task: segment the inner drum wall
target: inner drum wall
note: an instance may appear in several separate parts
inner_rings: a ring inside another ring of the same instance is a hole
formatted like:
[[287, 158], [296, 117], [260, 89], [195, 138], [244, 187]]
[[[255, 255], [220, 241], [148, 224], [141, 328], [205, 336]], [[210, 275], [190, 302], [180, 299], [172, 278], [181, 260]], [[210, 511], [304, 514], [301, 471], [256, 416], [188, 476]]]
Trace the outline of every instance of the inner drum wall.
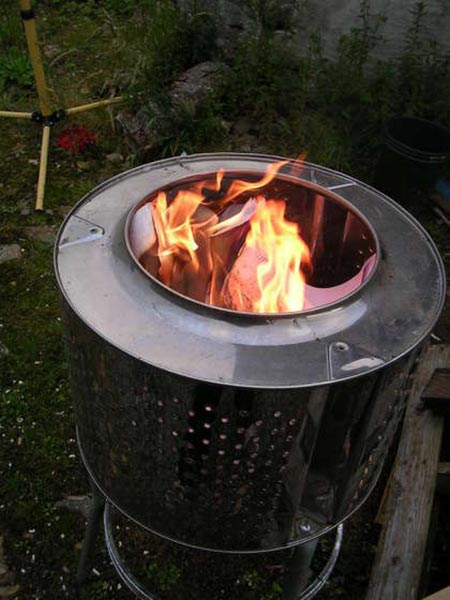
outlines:
[[162, 371], [136, 360], [111, 346], [86, 326], [63, 301], [71, 385], [73, 390], [79, 441], [84, 459], [94, 480], [103, 492], [126, 513], [148, 529], [190, 545], [221, 550], [256, 550], [282, 547], [323, 531], [343, 519], [365, 499], [377, 478], [402, 411], [406, 376], [405, 359], [380, 372], [334, 386], [282, 391], [232, 389], [198, 382]]

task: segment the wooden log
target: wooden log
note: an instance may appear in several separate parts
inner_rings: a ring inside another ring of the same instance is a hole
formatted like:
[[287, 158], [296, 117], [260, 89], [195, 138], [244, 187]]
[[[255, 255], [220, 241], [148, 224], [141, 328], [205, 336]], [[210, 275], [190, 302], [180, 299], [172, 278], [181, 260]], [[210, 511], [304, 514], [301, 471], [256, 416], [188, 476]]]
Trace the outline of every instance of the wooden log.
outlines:
[[450, 364], [450, 346], [438, 345], [429, 347], [423, 354], [417, 369], [407, 407], [398, 451], [393, 470], [392, 483], [387, 509], [387, 526], [383, 529], [369, 584], [366, 600], [394, 599], [399, 600], [415, 600], [418, 596], [422, 567], [427, 541], [443, 428], [443, 419], [429, 410], [424, 411], [421, 396], [435, 369], [444, 368]]

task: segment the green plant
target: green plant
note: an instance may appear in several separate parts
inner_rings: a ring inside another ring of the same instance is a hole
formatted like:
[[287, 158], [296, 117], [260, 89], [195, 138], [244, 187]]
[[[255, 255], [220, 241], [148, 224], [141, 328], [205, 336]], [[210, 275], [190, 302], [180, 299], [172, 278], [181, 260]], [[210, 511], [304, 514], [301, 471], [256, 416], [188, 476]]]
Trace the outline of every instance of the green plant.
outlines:
[[26, 88], [31, 86], [33, 82], [33, 71], [28, 57], [17, 48], [13, 46], [0, 60], [0, 90], [5, 88], [13, 84]]
[[140, 8], [139, 22], [132, 33], [134, 41], [132, 45], [131, 59], [134, 63], [135, 79], [131, 93], [135, 95], [148, 98], [158, 96], [175, 79], [178, 74], [199, 62], [210, 59], [213, 55], [215, 50], [215, 29], [211, 17], [205, 12], [198, 9], [196, 2], [192, 2], [189, 10], [182, 10], [178, 8], [169, 0], [147, 0]]
[[450, 91], [450, 55], [442, 52], [437, 42], [426, 34], [424, 24], [426, 16], [426, 3], [422, 0], [418, 0], [411, 12], [411, 21], [406, 35], [405, 48], [398, 66], [398, 74], [400, 97], [404, 99], [401, 113], [433, 119], [437, 117], [444, 122], [450, 120], [450, 109], [448, 105], [448, 98]]
[[223, 146], [227, 130], [221, 115], [221, 104], [212, 96], [211, 96], [194, 108], [190, 103], [185, 103], [169, 110], [168, 117], [162, 125], [160, 132], [162, 140], [158, 150], [160, 156], [171, 156], [178, 155], [184, 152], [190, 153], [217, 150]]
[[243, 584], [246, 589], [245, 597], [250, 597], [259, 600], [282, 600], [282, 588], [277, 582], [273, 582], [269, 591], [261, 595], [260, 590], [267, 585], [260, 573], [255, 570], [243, 572], [239, 582]]
[[224, 96], [225, 109], [231, 116], [242, 115], [243, 111], [256, 120], [281, 115], [286, 116], [296, 104], [302, 80], [298, 61], [294, 60], [288, 50], [276, 42], [272, 36], [257, 36], [244, 41], [241, 45], [232, 66], [232, 70]]
[[12, 0], [5, 0], [0, 16], [0, 48], [2, 52], [6, 52], [13, 47], [23, 47], [24, 45], [23, 33], [21, 28], [20, 15], [17, 5], [17, 3]]
[[162, 592], [167, 592], [174, 588], [178, 582], [181, 576], [181, 571], [173, 564], [159, 564], [155, 562], [151, 562], [147, 568], [147, 574], [151, 579], [155, 580]]
[[258, 24], [261, 33], [268, 33], [282, 29], [290, 29], [292, 25], [292, 15], [298, 5], [298, 0], [288, 0], [282, 3], [278, 0], [244, 0], [244, 5], [246, 5], [250, 13]]

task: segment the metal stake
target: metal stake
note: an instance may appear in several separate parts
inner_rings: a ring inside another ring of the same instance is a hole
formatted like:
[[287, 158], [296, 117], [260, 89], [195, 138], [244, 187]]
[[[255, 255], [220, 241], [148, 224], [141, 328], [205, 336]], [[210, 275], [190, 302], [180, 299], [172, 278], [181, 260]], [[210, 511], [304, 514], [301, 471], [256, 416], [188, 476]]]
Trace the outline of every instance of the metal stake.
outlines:
[[297, 600], [302, 592], [306, 587], [311, 574], [310, 566], [318, 543], [318, 537], [310, 542], [296, 547], [293, 552], [287, 564], [287, 575], [286, 573], [283, 594], [283, 600]]
[[105, 499], [91, 480], [92, 499], [85, 536], [83, 543], [77, 572], [76, 579], [77, 586], [81, 586], [86, 580], [88, 576], [88, 568], [92, 558], [102, 521], [105, 505]]

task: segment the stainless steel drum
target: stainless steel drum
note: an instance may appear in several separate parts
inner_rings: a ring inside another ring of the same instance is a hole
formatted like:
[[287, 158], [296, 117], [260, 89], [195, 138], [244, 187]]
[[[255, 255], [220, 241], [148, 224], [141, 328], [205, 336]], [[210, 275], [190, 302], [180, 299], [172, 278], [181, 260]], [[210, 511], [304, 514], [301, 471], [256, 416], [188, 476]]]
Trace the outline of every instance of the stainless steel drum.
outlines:
[[429, 334], [442, 308], [445, 291], [443, 266], [431, 238], [407, 212], [379, 192], [345, 175], [305, 162], [301, 171], [285, 164], [277, 178], [290, 184], [290, 202], [305, 214], [311, 243], [311, 227], [326, 246], [321, 269], [333, 284], [353, 275], [352, 268], [339, 270], [338, 254], [355, 263], [358, 254], [373, 261], [370, 274], [354, 291], [310, 311], [277, 315], [241, 314], [208, 306], [171, 292], [138, 266], [130, 245], [130, 220], [144, 198], [156, 190], [181, 182], [209, 176], [220, 168], [239, 176], [261, 176], [275, 157], [257, 155], [209, 154], [163, 160], [126, 172], [99, 186], [79, 202], [62, 225], [56, 246], [55, 265], [62, 298], [68, 357], [80, 448], [87, 470], [101, 491], [122, 512], [150, 531], [187, 545], [226, 552], [251, 552], [288, 547], [320, 535], [348, 517], [366, 498], [378, 476], [402, 408], [402, 392], [410, 353]]

